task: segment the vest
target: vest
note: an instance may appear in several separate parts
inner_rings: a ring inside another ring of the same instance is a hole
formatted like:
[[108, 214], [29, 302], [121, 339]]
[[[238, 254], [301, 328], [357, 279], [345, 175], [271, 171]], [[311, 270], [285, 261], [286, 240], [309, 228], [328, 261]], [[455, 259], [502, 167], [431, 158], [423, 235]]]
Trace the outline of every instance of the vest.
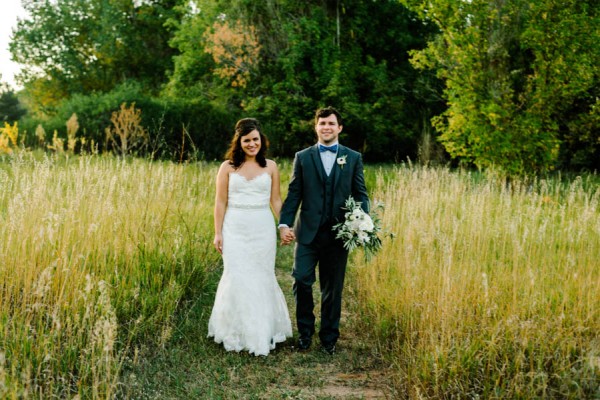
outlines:
[[333, 212], [334, 190], [335, 175], [337, 169], [334, 164], [329, 176], [327, 176], [323, 167], [321, 168], [321, 172], [323, 177], [323, 181], [324, 189], [323, 204], [320, 225], [321, 227], [333, 224]]

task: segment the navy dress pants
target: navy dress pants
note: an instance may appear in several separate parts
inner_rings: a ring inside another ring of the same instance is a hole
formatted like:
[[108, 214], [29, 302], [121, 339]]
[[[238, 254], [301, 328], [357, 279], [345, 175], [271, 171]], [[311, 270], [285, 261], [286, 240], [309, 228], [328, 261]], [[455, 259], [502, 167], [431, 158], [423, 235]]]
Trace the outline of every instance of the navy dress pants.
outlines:
[[348, 255], [348, 251], [343, 248], [343, 243], [336, 239], [330, 224], [321, 228], [312, 243], [308, 244], [297, 243], [295, 249], [295, 261], [292, 275], [295, 279], [293, 288], [296, 304], [296, 320], [300, 338], [311, 338], [315, 331], [315, 324], [314, 305], [312, 287], [316, 280], [316, 269], [318, 265], [320, 287], [321, 293], [321, 321], [319, 333], [320, 340], [324, 344], [335, 344], [339, 336], [339, 326], [341, 314], [342, 294]]

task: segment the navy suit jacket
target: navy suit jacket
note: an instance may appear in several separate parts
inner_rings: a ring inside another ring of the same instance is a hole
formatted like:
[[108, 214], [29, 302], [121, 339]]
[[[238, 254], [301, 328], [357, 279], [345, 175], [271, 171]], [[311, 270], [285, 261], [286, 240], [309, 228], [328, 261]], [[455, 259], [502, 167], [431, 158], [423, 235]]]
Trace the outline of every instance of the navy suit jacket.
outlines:
[[[293, 174], [289, 184], [288, 193], [281, 210], [280, 223], [294, 228], [297, 242], [304, 244], [311, 244], [318, 231], [323, 211], [324, 187], [324, 171], [317, 144], [296, 153], [293, 166]], [[369, 213], [369, 200], [366, 188], [361, 154], [340, 144], [333, 168], [336, 168], [334, 179], [333, 219], [337, 222], [341, 222], [344, 217], [345, 210], [341, 210], [347, 200], [351, 195], [357, 202], [361, 202], [361, 206], [365, 212]], [[300, 207], [300, 212], [297, 220], [295, 215]], [[339, 163], [342, 159], [346, 163]]]

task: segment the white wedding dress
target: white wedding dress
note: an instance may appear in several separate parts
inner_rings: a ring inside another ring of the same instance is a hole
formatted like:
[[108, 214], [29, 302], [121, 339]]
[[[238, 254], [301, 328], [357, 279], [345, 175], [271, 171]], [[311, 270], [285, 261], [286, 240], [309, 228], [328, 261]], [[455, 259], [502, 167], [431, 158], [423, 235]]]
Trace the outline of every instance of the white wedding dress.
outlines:
[[279, 343], [292, 336], [292, 329], [286, 302], [275, 276], [276, 230], [274, 219], [269, 206], [270, 200], [271, 178], [270, 174], [264, 173], [250, 180], [236, 173], [231, 173], [229, 177], [228, 202], [223, 224], [223, 258], [224, 270], [217, 289], [215, 300], [208, 326], [208, 337], [214, 337], [215, 342], [222, 343], [227, 351], [239, 351], [246, 350], [255, 355], [266, 355]]

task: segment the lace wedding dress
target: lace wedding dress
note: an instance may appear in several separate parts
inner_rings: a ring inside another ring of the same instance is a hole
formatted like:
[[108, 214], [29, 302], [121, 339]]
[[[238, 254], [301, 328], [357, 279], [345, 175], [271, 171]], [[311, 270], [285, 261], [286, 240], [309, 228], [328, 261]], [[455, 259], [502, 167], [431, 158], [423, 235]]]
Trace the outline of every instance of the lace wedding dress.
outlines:
[[274, 219], [269, 207], [270, 199], [271, 177], [268, 173], [264, 173], [250, 180], [236, 173], [230, 173], [229, 178], [229, 198], [223, 224], [223, 256], [224, 270], [218, 286], [214, 304], [208, 327], [208, 337], [214, 337], [215, 342], [222, 343], [227, 351], [239, 351], [246, 350], [255, 355], [266, 355], [279, 343], [292, 336], [292, 329], [286, 302], [274, 272], [276, 249], [276, 229]]

